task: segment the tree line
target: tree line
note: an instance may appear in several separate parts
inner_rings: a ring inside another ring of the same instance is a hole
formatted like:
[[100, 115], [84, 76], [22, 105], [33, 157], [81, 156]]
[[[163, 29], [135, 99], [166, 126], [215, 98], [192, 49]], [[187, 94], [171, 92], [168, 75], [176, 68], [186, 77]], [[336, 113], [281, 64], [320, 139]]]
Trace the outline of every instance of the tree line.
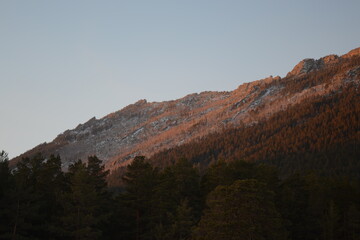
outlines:
[[112, 239], [157, 240], [192, 239], [196, 240], [239, 239], [293, 239], [354, 240], [360, 238], [360, 188], [358, 180], [346, 178], [324, 178], [313, 173], [306, 175], [292, 175], [280, 181], [277, 169], [273, 166], [240, 161], [218, 161], [213, 163], [204, 171], [186, 159], [179, 159], [165, 168], [157, 168], [143, 157], [136, 157], [128, 167], [122, 177], [123, 187], [114, 189], [107, 186], [106, 178], [108, 174], [96, 156], [90, 156], [86, 162], [75, 161], [65, 173], [61, 169], [61, 159], [57, 155], [47, 158], [37, 155], [31, 158], [24, 158], [13, 171], [9, 169], [6, 153], [2, 151], [0, 165], [0, 239]]

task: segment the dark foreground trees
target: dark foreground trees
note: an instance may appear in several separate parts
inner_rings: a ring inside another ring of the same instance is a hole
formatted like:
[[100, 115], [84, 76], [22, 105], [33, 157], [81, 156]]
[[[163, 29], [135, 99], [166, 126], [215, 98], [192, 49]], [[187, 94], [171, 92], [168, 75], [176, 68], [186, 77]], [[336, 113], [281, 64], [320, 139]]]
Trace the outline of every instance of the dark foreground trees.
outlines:
[[77, 161], [71, 165], [66, 173], [62, 172], [60, 158], [55, 156], [45, 158], [40, 155], [25, 159], [11, 172], [8, 166], [6, 154], [2, 152], [0, 159], [0, 239], [125, 239], [129, 240], [242, 239], [264, 239], [355, 240], [360, 238], [360, 185], [358, 179], [320, 177], [315, 174], [295, 175], [279, 181], [275, 167], [239, 161], [220, 161], [207, 168], [201, 176], [197, 167], [185, 159], [180, 159], [164, 169], [158, 169], [153, 166], [143, 157], [137, 157], [128, 167], [123, 179], [123, 187], [110, 192], [106, 183], [107, 173], [96, 156], [89, 157], [87, 163]]
[[69, 172], [64, 174], [61, 169], [61, 161], [59, 157], [53, 156], [46, 158], [40, 155], [37, 155], [32, 158], [24, 158], [11, 173], [6, 158], [1, 158], [0, 165], [0, 201], [1, 205], [0, 212], [0, 239], [100, 239], [102, 225], [109, 211], [105, 211], [103, 206], [107, 206], [106, 201], [111, 198], [107, 191], [106, 180], [107, 171], [106, 173], [99, 163], [102, 162], [95, 157], [89, 157], [87, 165], [79, 161], [69, 167]]
[[246, 180], [238, 180], [229, 186], [218, 186], [207, 198], [207, 208], [198, 226], [194, 232], [194, 239], [201, 240], [220, 240], [224, 239], [235, 240], [282, 240], [286, 239], [286, 232], [282, 223], [283, 221], [278, 211], [276, 210], [274, 202], [274, 193], [266, 188], [265, 184], [253, 179]]
[[59, 229], [64, 238], [69, 239], [77, 239], [81, 240], [90, 239], [99, 239], [103, 233], [99, 227], [99, 223], [107, 213], [100, 211], [102, 199], [101, 193], [94, 183], [96, 179], [89, 172], [89, 168], [87, 168], [85, 164], [78, 160], [74, 165], [70, 166], [67, 178], [69, 182], [67, 191], [63, 192], [61, 195], [61, 202], [60, 202], [63, 211], [60, 217], [60, 227]]
[[240, 161], [227, 162], [221, 161], [211, 166], [200, 176], [198, 169], [188, 161], [181, 159], [174, 164], [164, 169], [156, 169], [143, 158], [139, 156], [128, 167], [124, 179], [124, 191], [119, 196], [117, 202], [119, 208], [117, 222], [119, 231], [115, 235], [121, 239], [238, 239], [299, 239], [322, 240], [347, 239], [356, 240], [359, 236], [359, 210], [360, 188], [358, 179], [320, 177], [315, 174], [301, 175], [293, 175], [286, 179], [280, 180], [274, 167]]

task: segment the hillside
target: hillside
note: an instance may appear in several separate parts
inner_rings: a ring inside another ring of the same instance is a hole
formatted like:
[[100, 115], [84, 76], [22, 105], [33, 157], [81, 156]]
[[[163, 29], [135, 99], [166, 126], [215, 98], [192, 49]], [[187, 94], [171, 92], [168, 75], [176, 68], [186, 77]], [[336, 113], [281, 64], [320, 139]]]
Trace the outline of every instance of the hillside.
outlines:
[[340, 91], [324, 96], [320, 96], [290, 107], [285, 111], [281, 111], [255, 125], [225, 129], [222, 133], [210, 134], [205, 137], [194, 140], [186, 144], [159, 152], [152, 156], [149, 160], [153, 164], [159, 167], [170, 166], [178, 159], [184, 158], [189, 160], [204, 169], [209, 165], [220, 160], [231, 162], [239, 159], [254, 162], [264, 162], [275, 165], [286, 175], [307, 171], [314, 171], [328, 175], [339, 175], [360, 178], [360, 159], [360, 118], [360, 93], [358, 87], [350, 84], [345, 87]]
[[[308, 131], [318, 134], [324, 133], [313, 131], [318, 129], [315, 124], [321, 126], [324, 122], [321, 114], [325, 113], [329, 109], [343, 110], [342, 106], [349, 106], [351, 116], [356, 115], [351, 124], [357, 124], [357, 128], [352, 127], [345, 133], [339, 135], [337, 129], [334, 133], [336, 139], [359, 139], [358, 115], [353, 110], [359, 111], [358, 88], [360, 81], [360, 47], [342, 56], [330, 55], [317, 60], [311, 59], [305, 59], [295, 66], [285, 78], [273, 77], [243, 84], [233, 91], [229, 92], [206, 92], [191, 94], [177, 100], [162, 102], [149, 102], [141, 100], [121, 110], [99, 119], [93, 118], [72, 130], [68, 130], [56, 137], [52, 142], [42, 144], [14, 159], [13, 164], [22, 158], [40, 152], [47, 156], [51, 154], [59, 154], [63, 162], [63, 169], [78, 159], [85, 159], [90, 155], [96, 155], [103, 160], [107, 168], [113, 170], [119, 167], [126, 165], [137, 155], [143, 155], [150, 157], [159, 152], [189, 143], [193, 144], [196, 139], [202, 138], [208, 135], [215, 136], [225, 130], [227, 135], [235, 131], [225, 129], [244, 129], [238, 131], [249, 131], [246, 136], [251, 136], [253, 131], [256, 141], [247, 140], [237, 146], [238, 152], [244, 152], [237, 156], [251, 160], [264, 160], [279, 151], [299, 153], [301, 149], [297, 150], [281, 149], [280, 145], [297, 135], [298, 130], [283, 128], [291, 123], [301, 129], [303, 125], [307, 127], [312, 126]], [[279, 129], [272, 132], [263, 133], [274, 119], [278, 119]], [[331, 127], [338, 128], [347, 120], [346, 116], [336, 124], [330, 123], [326, 131]], [[309, 145], [308, 137], [295, 139]], [[289, 113], [292, 117], [290, 122], [282, 122], [281, 119], [289, 119]], [[329, 101], [325, 110], [320, 107]], [[323, 118], [337, 116], [325, 114]], [[242, 139], [252, 139], [252, 137], [238, 137]], [[242, 132], [237, 136], [243, 136]], [[268, 138], [272, 134], [274, 138]], [[337, 144], [337, 140], [332, 143]]]

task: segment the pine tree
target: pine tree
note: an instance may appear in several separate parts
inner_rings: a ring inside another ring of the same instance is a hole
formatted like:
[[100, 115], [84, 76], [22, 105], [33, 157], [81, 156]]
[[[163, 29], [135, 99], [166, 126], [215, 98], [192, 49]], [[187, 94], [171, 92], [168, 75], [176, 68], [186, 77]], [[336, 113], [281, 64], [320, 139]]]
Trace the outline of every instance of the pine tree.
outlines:
[[323, 221], [323, 233], [324, 239], [328, 240], [332, 240], [336, 239], [336, 229], [338, 225], [339, 217], [338, 209], [333, 200], [330, 200], [328, 205], [327, 210], [325, 214], [325, 217]]
[[113, 208], [114, 204], [115, 204], [109, 191], [107, 184], [107, 177], [109, 173], [109, 170], [105, 170], [105, 166], [103, 165], [101, 160], [96, 156], [89, 156], [87, 163], [87, 170], [90, 177], [90, 183], [95, 187], [98, 199], [98, 207], [95, 213], [99, 221], [98, 225], [102, 232], [102, 239], [111, 238], [111, 228], [109, 220], [110, 219], [114, 209]]
[[360, 212], [359, 203], [357, 207], [355, 204], [351, 204], [349, 207], [347, 215], [347, 226], [345, 227], [346, 235], [347, 233], [346, 239], [353, 240], [360, 239]]
[[182, 240], [189, 239], [191, 235], [191, 231], [195, 221], [193, 211], [189, 206], [188, 201], [187, 199], [183, 199], [177, 208], [176, 211], [175, 216], [172, 217], [172, 224], [170, 228], [169, 235], [170, 235], [168, 239], [177, 240]]
[[48, 238], [52, 235], [51, 228], [53, 217], [59, 212], [59, 206], [57, 200], [57, 194], [61, 191], [62, 183], [61, 161], [59, 157], [52, 156], [46, 160], [40, 153], [31, 158], [25, 158], [17, 164], [16, 172], [14, 172], [15, 186], [12, 196], [12, 200], [13, 204], [11, 205], [12, 217], [11, 221], [12, 227], [12, 238], [21, 238], [25, 239], [29, 237], [34, 238], [44, 239]]
[[154, 190], [158, 180], [158, 173], [150, 164], [146, 162], [144, 157], [140, 156], [134, 158], [133, 162], [127, 167], [127, 171], [123, 179], [125, 183], [125, 192], [122, 196], [121, 200], [128, 209], [132, 217], [128, 220], [133, 223], [133, 228], [129, 229], [132, 239], [152, 239], [153, 229], [155, 225], [154, 218]]
[[63, 216], [60, 218], [62, 226], [61, 233], [64, 238], [77, 240], [94, 239], [99, 239], [102, 233], [98, 226], [101, 217], [98, 210], [100, 206], [101, 202], [99, 195], [97, 191], [97, 186], [93, 184], [95, 180], [91, 176], [85, 164], [79, 160], [69, 167], [69, 172], [67, 176], [69, 183], [69, 190], [63, 193], [61, 197], [61, 201], [63, 209]]
[[[156, 223], [155, 230], [157, 239], [176, 239], [182, 234], [178, 231], [183, 231], [185, 236], [187, 232], [190, 232], [193, 225], [200, 217], [202, 205], [201, 203], [200, 178], [197, 168], [193, 167], [192, 163], [184, 159], [180, 159], [173, 165], [168, 167], [160, 173], [160, 177], [155, 189], [155, 219]], [[192, 209], [189, 212], [192, 224], [187, 225], [188, 229], [184, 231], [185, 225], [182, 225], [182, 230], [179, 230], [177, 226], [180, 224], [178, 219], [179, 215], [179, 206], [183, 211], [185, 204], [187, 208]]]
[[12, 225], [11, 223], [12, 219], [12, 209], [14, 205], [13, 200], [13, 192], [15, 187], [15, 183], [12, 175], [9, 168], [8, 161], [8, 154], [3, 150], [0, 154], [0, 239], [11, 239]]
[[107, 184], [106, 179], [109, 173], [109, 170], [105, 171], [105, 168], [103, 164], [102, 166], [102, 161], [96, 156], [89, 156], [88, 159], [87, 165], [87, 169], [90, 175], [94, 185], [99, 193], [103, 193], [103, 194], [107, 193]]
[[265, 239], [272, 240], [286, 239], [286, 235], [282, 224], [282, 220], [274, 205], [273, 198], [274, 193], [268, 190], [265, 184], [253, 179], [247, 180], [238, 180], [229, 186], [218, 186], [208, 197], [207, 202], [208, 208], [194, 232], [194, 238], [200, 240], [218, 240], [225, 239], [236, 240], [238, 239], [261, 240]]

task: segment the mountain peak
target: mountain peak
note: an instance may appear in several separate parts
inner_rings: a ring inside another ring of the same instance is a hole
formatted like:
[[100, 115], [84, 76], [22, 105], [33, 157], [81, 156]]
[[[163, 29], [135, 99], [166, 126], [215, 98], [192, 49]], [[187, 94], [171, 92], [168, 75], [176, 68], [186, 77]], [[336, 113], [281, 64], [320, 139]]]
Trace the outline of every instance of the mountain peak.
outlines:
[[330, 65], [335, 64], [339, 61], [339, 57], [336, 55], [332, 54], [321, 58], [316, 60], [312, 58], [307, 58], [301, 61], [294, 67], [292, 71], [287, 74], [287, 77], [295, 76], [319, 70], [326, 66]]
[[293, 69], [293, 70], [288, 73], [287, 76], [288, 77], [296, 76], [308, 73], [319, 70], [330, 65], [332, 65], [338, 63], [340, 59], [350, 58], [354, 56], [360, 56], [360, 47], [352, 50], [345, 54], [340, 57], [334, 54], [323, 57], [319, 59], [307, 58], [299, 62]]
[[345, 58], [349, 58], [355, 56], [360, 56], [360, 47], [358, 48], [356, 48], [350, 51], [346, 54], [342, 55], [341, 57]]
[[[140, 155], [150, 156], [159, 151], [183, 144], [211, 133], [220, 132], [224, 128], [244, 125], [248, 126], [256, 124], [260, 121], [303, 101], [318, 96], [324, 96], [337, 91], [347, 84], [359, 84], [360, 79], [358, 58], [352, 56], [360, 56], [360, 47], [340, 57], [336, 55], [329, 55], [319, 59], [305, 59], [298, 64], [294, 68], [287, 76], [294, 77], [301, 75], [305, 77], [300, 81], [292, 81], [292, 78], [269, 77], [264, 79], [243, 84], [233, 91], [225, 92], [204, 92], [190, 94], [180, 99], [162, 102], [148, 102], [144, 99], [99, 119], [93, 118], [72, 130], [68, 130], [58, 136], [53, 142], [40, 145], [15, 159], [14, 163], [22, 158], [41, 151], [45, 156], [52, 154], [59, 154], [62, 158], [64, 170], [76, 159], [85, 159], [90, 155], [96, 155], [103, 160], [107, 169], [113, 169], [128, 164], [135, 156]], [[305, 74], [314, 71], [320, 71], [329, 66], [334, 66], [334, 71], [329, 75], [325, 70], [322, 77], [316, 80], [317, 76]]]
[[299, 75], [304, 73], [308, 73], [312, 71], [320, 69], [321, 62], [318, 61], [320, 60], [315, 60], [311, 58], [307, 58], [301, 61], [296, 65], [295, 66], [292, 71], [290, 71], [287, 75], [287, 77]]

